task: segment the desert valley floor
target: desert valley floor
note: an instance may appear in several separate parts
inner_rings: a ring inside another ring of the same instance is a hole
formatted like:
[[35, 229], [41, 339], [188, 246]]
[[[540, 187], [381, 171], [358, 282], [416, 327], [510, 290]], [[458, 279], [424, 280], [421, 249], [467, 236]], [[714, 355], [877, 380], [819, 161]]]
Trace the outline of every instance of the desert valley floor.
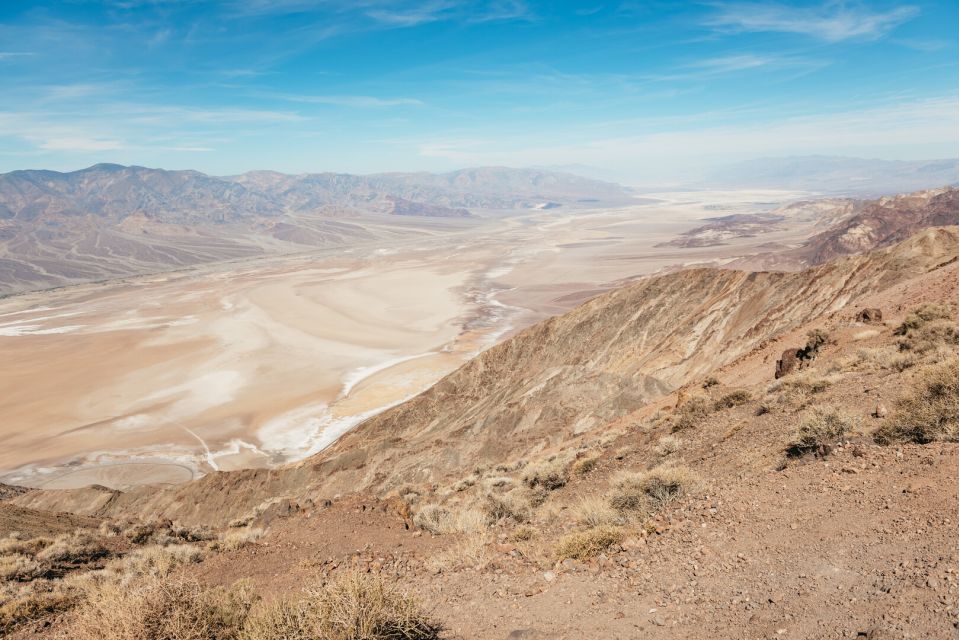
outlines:
[[712, 216], [766, 211], [801, 195], [787, 192], [699, 192], [654, 194], [634, 206], [602, 210], [556, 210], [490, 213], [452, 230], [425, 229], [416, 236], [288, 257], [256, 260], [20, 295], [0, 300], [0, 358], [11, 364], [0, 375], [0, 414], [6, 418], [0, 428], [0, 482], [49, 488], [71, 488], [95, 483], [119, 489], [146, 483], [180, 483], [211, 470], [269, 466], [302, 458], [319, 451], [364, 418], [414, 395], [499, 339], [546, 316], [562, 312], [628, 278], [695, 263], [720, 264], [776, 243], [787, 246], [812, 234], [812, 224], [786, 223], [768, 233], [702, 249], [658, 246]]

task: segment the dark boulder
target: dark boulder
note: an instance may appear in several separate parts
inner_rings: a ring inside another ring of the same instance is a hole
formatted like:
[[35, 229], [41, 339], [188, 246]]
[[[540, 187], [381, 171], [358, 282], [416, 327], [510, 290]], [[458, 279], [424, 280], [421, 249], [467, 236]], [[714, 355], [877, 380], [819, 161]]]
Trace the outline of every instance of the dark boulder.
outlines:
[[792, 348], [784, 351], [781, 357], [776, 363], [775, 378], [778, 379], [791, 373], [801, 368], [802, 362], [800, 355], [801, 349]]
[[858, 322], [869, 324], [882, 324], [882, 313], [880, 309], [876, 308], [865, 308], [860, 310], [856, 318]]

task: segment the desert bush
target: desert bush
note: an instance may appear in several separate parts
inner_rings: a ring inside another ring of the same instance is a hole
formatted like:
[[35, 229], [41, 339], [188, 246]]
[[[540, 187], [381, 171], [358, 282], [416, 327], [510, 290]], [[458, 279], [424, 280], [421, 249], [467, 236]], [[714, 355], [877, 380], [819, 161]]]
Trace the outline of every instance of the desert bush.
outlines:
[[673, 431], [681, 431], [699, 426], [710, 414], [710, 406], [706, 398], [700, 397], [694, 397], [689, 400], [679, 407], [673, 422]]
[[599, 456], [586, 456], [581, 458], [580, 458], [574, 462], [571, 468], [572, 473], [577, 476], [584, 476], [590, 473], [597, 465], [599, 461]]
[[910, 441], [923, 444], [935, 441], [959, 441], [959, 357], [939, 364], [930, 366], [919, 372], [909, 389], [897, 400], [893, 411], [875, 435], [877, 441], [884, 443], [895, 441]]
[[443, 571], [469, 567], [476, 568], [481, 568], [486, 566], [490, 559], [491, 553], [487, 543], [487, 539], [481, 534], [472, 534], [459, 539], [455, 543], [438, 553], [428, 558], [426, 564], [429, 569]]
[[720, 381], [714, 376], [709, 376], [702, 382], [702, 389], [709, 389], [720, 384]]
[[135, 523], [123, 531], [122, 535], [134, 544], [144, 544], [153, 536], [157, 529], [156, 523]]
[[9, 554], [0, 557], [0, 581], [29, 581], [40, 577], [46, 574], [48, 567], [33, 558], [26, 555]]
[[80, 594], [76, 591], [63, 588], [59, 584], [50, 586], [46, 589], [34, 589], [12, 598], [0, 600], [0, 637], [27, 623], [41, 619], [54, 614], [69, 610], [76, 605], [80, 598]]
[[662, 465], [648, 471], [639, 473], [627, 472], [620, 475], [615, 481], [609, 504], [618, 511], [654, 511], [674, 500], [679, 499], [696, 491], [701, 483], [697, 475], [686, 467]]
[[324, 587], [310, 589], [304, 598], [254, 608], [239, 635], [240, 640], [431, 640], [438, 638], [443, 627], [429, 616], [414, 597], [387, 583], [380, 577], [357, 573], [351, 573], [336, 578]]
[[904, 336], [930, 322], [938, 320], [949, 320], [952, 316], [952, 311], [948, 306], [935, 303], [924, 303], [915, 309], [906, 317], [901, 325], [894, 331], [895, 335], [900, 335]]
[[522, 477], [524, 484], [531, 488], [541, 488], [550, 491], [563, 487], [567, 483], [568, 479], [569, 469], [567, 461], [558, 458], [554, 458], [549, 460], [527, 467]]
[[20, 555], [33, 556], [53, 543], [52, 539], [45, 537], [26, 538], [25, 536], [14, 536], [12, 535], [0, 540], [0, 556], [13, 555]]
[[[477, 533], [485, 530], [491, 520], [495, 522], [493, 514], [484, 510], [468, 508], [461, 508], [454, 511], [437, 504], [426, 504], [414, 514], [413, 519], [415, 525], [435, 535], [459, 533]], [[507, 509], [506, 505], [513, 506], [504, 496], [491, 496], [490, 509], [493, 501], [497, 502], [500, 509]]]
[[235, 551], [253, 544], [263, 537], [265, 531], [261, 528], [248, 528], [234, 529], [221, 534], [218, 540], [211, 541], [209, 545], [212, 550], [229, 551]]
[[954, 321], [941, 319], [931, 321], [908, 333], [898, 341], [900, 351], [924, 354], [940, 350], [946, 347], [954, 347], [959, 345], [959, 326]]
[[514, 482], [512, 478], [504, 476], [495, 476], [488, 479], [484, 483], [488, 490], [489, 489], [504, 488], [513, 486]]
[[82, 533], [71, 534], [58, 536], [55, 540], [36, 555], [37, 560], [54, 563], [85, 564], [109, 555], [109, 551], [99, 540], [88, 534]]
[[152, 546], [136, 549], [122, 558], [113, 562], [106, 568], [106, 572], [125, 581], [146, 576], [160, 578], [170, 575], [179, 567], [200, 562], [205, 558], [205, 552], [196, 546], [185, 544], [166, 546]]
[[525, 526], [515, 528], [510, 535], [510, 539], [515, 542], [523, 542], [531, 540], [535, 537], [536, 531], [531, 527]]
[[505, 520], [521, 523], [528, 521], [531, 515], [530, 505], [513, 493], [501, 494], [490, 494], [485, 495], [482, 505], [483, 510], [490, 523], [496, 523]]
[[853, 427], [853, 418], [840, 408], [827, 406], [816, 408], [804, 418], [796, 430], [786, 449], [789, 455], [795, 457], [817, 450], [820, 446], [825, 445], [841, 437]]
[[75, 610], [69, 629], [69, 639], [84, 640], [225, 640], [237, 637], [253, 601], [253, 595], [244, 586], [227, 589], [206, 589], [196, 581], [180, 576], [161, 579], [148, 578], [123, 586], [109, 582], [91, 588], [83, 603]]
[[821, 393], [828, 389], [836, 380], [836, 376], [822, 376], [813, 371], [806, 371], [789, 375], [779, 379], [770, 385], [767, 389], [768, 393], [782, 392], [789, 393], [791, 392], [801, 394], [814, 394]]
[[714, 410], [719, 410], [731, 408], [748, 403], [751, 399], [751, 395], [747, 390], [741, 389], [729, 393], [716, 400], [713, 406]]
[[587, 496], [579, 499], [572, 509], [573, 515], [578, 524], [589, 527], [595, 527], [609, 525], [618, 523], [621, 519], [620, 513], [611, 507], [608, 501], [598, 496]]
[[807, 356], [815, 356], [822, 347], [829, 343], [830, 339], [830, 335], [825, 331], [821, 329], [815, 329], [807, 333], [807, 342], [805, 349]]
[[562, 559], [569, 558], [579, 560], [586, 560], [606, 551], [614, 545], [621, 543], [625, 536], [622, 530], [612, 527], [598, 527], [587, 531], [571, 533], [562, 538], [556, 548], [557, 556]]
[[661, 457], [665, 457], [677, 452], [682, 448], [682, 441], [678, 438], [672, 435], [668, 435], [660, 438], [654, 448], [654, 452]]

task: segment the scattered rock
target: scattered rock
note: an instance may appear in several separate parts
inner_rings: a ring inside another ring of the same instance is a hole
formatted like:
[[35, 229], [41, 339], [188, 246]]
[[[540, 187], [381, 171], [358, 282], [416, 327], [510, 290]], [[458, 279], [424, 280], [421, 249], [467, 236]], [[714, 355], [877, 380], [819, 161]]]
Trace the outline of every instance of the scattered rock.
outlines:
[[888, 414], [888, 410], [883, 403], [879, 402], [871, 416], [878, 418], [885, 418]]
[[859, 322], [866, 324], [882, 324], [882, 311], [877, 308], [864, 308], [857, 314], [856, 319]]

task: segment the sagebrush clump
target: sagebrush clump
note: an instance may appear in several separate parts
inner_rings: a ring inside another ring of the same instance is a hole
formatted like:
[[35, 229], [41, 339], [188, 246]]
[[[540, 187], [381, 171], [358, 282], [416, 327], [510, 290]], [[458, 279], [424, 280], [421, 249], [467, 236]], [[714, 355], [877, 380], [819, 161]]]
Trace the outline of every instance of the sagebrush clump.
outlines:
[[817, 407], [803, 419], [786, 448], [788, 455], [796, 457], [815, 451], [845, 435], [855, 425], [852, 417], [842, 409], [835, 407]]
[[939, 364], [927, 367], [919, 373], [908, 390], [897, 400], [893, 411], [874, 436], [878, 442], [909, 441], [924, 444], [936, 441], [959, 441], [959, 357]]

